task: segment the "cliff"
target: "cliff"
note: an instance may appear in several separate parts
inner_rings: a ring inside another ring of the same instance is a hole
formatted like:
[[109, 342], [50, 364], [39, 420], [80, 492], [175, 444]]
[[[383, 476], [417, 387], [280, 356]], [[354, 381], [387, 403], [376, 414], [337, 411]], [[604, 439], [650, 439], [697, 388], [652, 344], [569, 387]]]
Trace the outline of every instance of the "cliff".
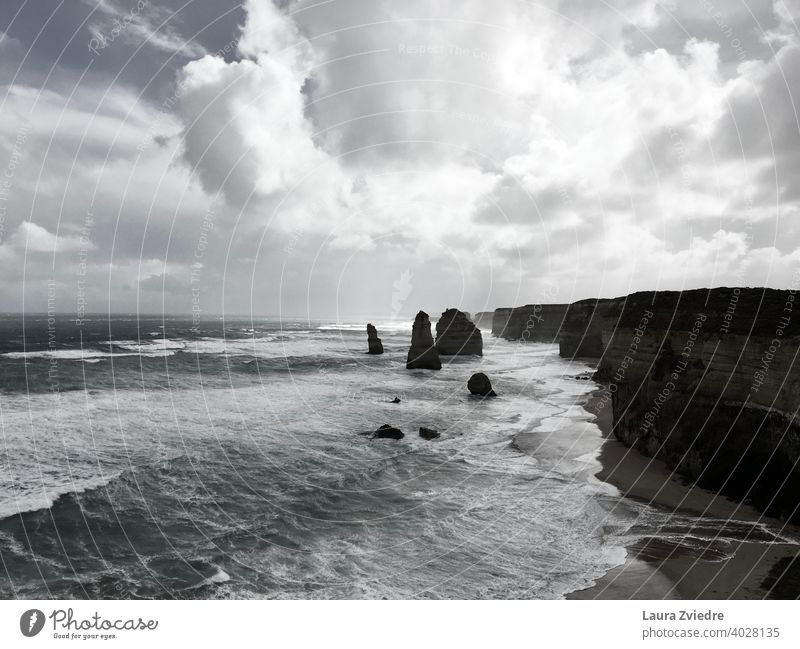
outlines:
[[499, 337], [503, 337], [505, 333], [508, 321], [513, 309], [509, 308], [499, 308], [494, 311], [492, 322], [492, 335]]
[[492, 330], [493, 335], [511, 340], [520, 340], [530, 342], [546, 342], [551, 343], [556, 341], [568, 310], [569, 305], [563, 304], [533, 304], [520, 307], [496, 309], [494, 314]]
[[491, 329], [493, 325], [494, 312], [478, 312], [473, 319], [474, 324], [478, 327], [482, 329]]
[[430, 319], [427, 313], [420, 311], [417, 315], [413, 325], [411, 343], [407, 359], [407, 369], [432, 369], [437, 370], [441, 369], [441, 361], [432, 336]]
[[482, 356], [482, 336], [480, 331], [469, 319], [466, 314], [456, 309], [451, 308], [442, 313], [436, 325], [436, 348], [441, 355], [473, 355]]
[[602, 332], [607, 320], [608, 308], [612, 301], [607, 299], [587, 299], [570, 304], [565, 315], [562, 327], [558, 337], [560, 356], [569, 358], [584, 357], [593, 357], [598, 358], [603, 355], [604, 346], [602, 338]]
[[[575, 342], [583, 337], [586, 354], [600, 356], [596, 377], [608, 382], [608, 395], [600, 406], [612, 408], [615, 435], [626, 444], [663, 461], [691, 481], [739, 500], [748, 500], [765, 513], [800, 523], [800, 424], [798, 420], [800, 313], [795, 313], [795, 292], [766, 289], [723, 288], [680, 292], [645, 292], [589, 305], [585, 301], [567, 317], [561, 345], [562, 355], [571, 356], [582, 347]], [[590, 324], [580, 316], [590, 314]]]

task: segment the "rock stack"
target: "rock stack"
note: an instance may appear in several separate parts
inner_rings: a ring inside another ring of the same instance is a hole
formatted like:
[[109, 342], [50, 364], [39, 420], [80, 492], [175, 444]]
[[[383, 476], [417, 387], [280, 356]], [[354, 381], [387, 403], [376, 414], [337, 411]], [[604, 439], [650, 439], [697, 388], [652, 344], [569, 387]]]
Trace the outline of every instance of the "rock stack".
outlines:
[[367, 324], [368, 346], [368, 354], [383, 354], [384, 350], [381, 340], [378, 336], [376, 328], [371, 324]]
[[435, 344], [440, 355], [473, 355], [482, 356], [482, 339], [481, 332], [473, 323], [464, 312], [452, 308], [446, 310], [441, 316], [436, 326], [437, 335]]
[[414, 322], [412, 332], [411, 346], [408, 353], [406, 369], [428, 369], [441, 370], [441, 361], [433, 340], [429, 316], [421, 310], [417, 315]]
[[467, 387], [471, 394], [486, 397], [493, 397], [497, 396], [493, 389], [489, 378], [483, 373], [477, 373], [472, 375], [468, 381]]

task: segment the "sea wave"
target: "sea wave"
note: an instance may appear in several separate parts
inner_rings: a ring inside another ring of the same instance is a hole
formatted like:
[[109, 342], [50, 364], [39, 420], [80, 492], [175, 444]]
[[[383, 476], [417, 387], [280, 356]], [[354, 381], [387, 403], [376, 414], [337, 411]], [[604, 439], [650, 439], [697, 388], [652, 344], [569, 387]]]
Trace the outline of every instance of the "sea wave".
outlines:
[[111, 357], [125, 357], [142, 356], [159, 357], [170, 356], [174, 354], [173, 350], [156, 349], [145, 352], [108, 352], [89, 349], [63, 349], [59, 350], [44, 350], [17, 352], [7, 352], [0, 355], [8, 359], [19, 360], [52, 359], [70, 361], [96, 362], [100, 360]]
[[[413, 325], [413, 320], [401, 321], [374, 321], [371, 323], [375, 326], [379, 333], [383, 332], [400, 333], [411, 332]], [[363, 332], [366, 336], [366, 319], [363, 323], [328, 323], [322, 324], [317, 327], [317, 331]]]
[[116, 472], [105, 476], [81, 479], [59, 486], [50, 486], [43, 489], [40, 493], [30, 492], [23, 494], [18, 492], [0, 497], [0, 521], [21, 515], [51, 509], [63, 498], [72, 495], [83, 493], [106, 486], [121, 476], [123, 472]]

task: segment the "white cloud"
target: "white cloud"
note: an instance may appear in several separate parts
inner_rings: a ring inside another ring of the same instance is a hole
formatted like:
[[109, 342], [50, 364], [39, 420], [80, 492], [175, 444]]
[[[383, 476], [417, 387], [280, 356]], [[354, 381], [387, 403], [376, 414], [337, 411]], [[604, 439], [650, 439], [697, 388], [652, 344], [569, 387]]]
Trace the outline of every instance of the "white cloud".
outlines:
[[88, 240], [82, 241], [80, 236], [64, 235], [57, 235], [30, 221], [21, 222], [16, 230], [5, 244], [16, 251], [23, 253], [40, 252], [53, 254], [61, 252], [69, 252], [84, 249], [89, 250], [94, 249], [94, 245]]
[[316, 147], [312, 139], [312, 128], [304, 113], [304, 98], [301, 91], [311, 64], [308, 43], [301, 41], [294, 25], [269, 2], [250, 2], [248, 18], [239, 45], [242, 54], [252, 57], [229, 63], [216, 56], [207, 56], [184, 66], [178, 82], [181, 91], [177, 110], [184, 124], [184, 155], [209, 192], [222, 192], [236, 207], [289, 190], [305, 176], [327, 162], [328, 156]]
[[176, 21], [176, 13], [149, 0], [137, 0], [129, 6], [118, 4], [112, 0], [83, 0], [105, 18], [89, 24], [89, 30], [94, 40], [89, 46], [99, 53], [115, 40], [119, 38], [132, 45], [137, 46], [144, 44], [170, 54], [177, 53], [190, 58], [200, 57], [208, 53], [206, 49], [198, 43], [186, 40], [172, 28]]
[[[621, 294], [633, 288], [670, 288], [728, 282], [731, 273], [743, 283], [782, 282], [798, 253], [791, 221], [799, 213], [800, 127], [794, 107], [800, 104], [800, 50], [792, 23], [798, 1], [760, 0], [756, 13], [767, 34], [743, 8], [725, 8], [724, 26], [704, 7], [644, 0], [487, 3], [482, 0], [410, 0], [406, 2], [290, 3], [249, 0], [234, 61], [195, 52], [177, 76], [175, 112], [139, 101], [135, 89], [86, 84], [67, 102], [68, 93], [15, 86], [8, 96], [0, 129], [8, 143], [14, 121], [31, 123], [22, 170], [14, 180], [14, 229], [27, 214], [43, 230], [32, 237], [46, 247], [60, 219], [67, 237], [76, 235], [91, 195], [96, 197], [97, 277], [116, 276], [125, 289], [114, 296], [128, 300], [144, 287], [153, 297], [162, 284], [177, 296], [183, 289], [204, 216], [214, 204], [213, 242], [203, 260], [204, 278], [226, 277], [245, 311], [250, 277], [260, 278], [252, 297], [273, 313], [277, 295], [295, 295], [302, 309], [311, 273], [323, 274], [326, 291], [353, 258], [361, 282], [388, 283], [357, 295], [388, 295], [396, 278], [413, 268], [415, 289], [407, 304], [448, 300], [445, 271], [458, 273], [472, 299], [497, 305], [533, 299], [552, 281], [562, 287], [558, 299]], [[156, 6], [136, 28], [181, 39], [176, 31], [155, 30], [169, 15]], [[736, 60], [734, 37], [746, 43], [743, 60]], [[148, 262], [146, 275], [134, 270], [140, 256]], [[108, 18], [123, 6], [105, 1]], [[162, 51], [184, 47], [174, 38]], [[115, 260], [98, 258], [113, 246]]]
[[[631, 0], [610, 6], [567, 1], [554, 6], [521, 3], [439, 2], [435, 10], [419, 0], [390, 8], [356, 0], [350, 6], [309, 8], [291, 15], [268, 2], [250, 3], [240, 46], [243, 61], [231, 63], [209, 57], [185, 66], [183, 79], [188, 90], [180, 112], [186, 126], [186, 156], [210, 191], [222, 190], [239, 209], [250, 196], [275, 198], [252, 209], [263, 217], [278, 205], [284, 221], [329, 237], [337, 247], [374, 251], [380, 239], [402, 234], [409, 248], [424, 256], [443, 246], [468, 250], [478, 241], [497, 260], [547, 254], [552, 271], [574, 278], [576, 264], [595, 266], [595, 273], [617, 272], [611, 293], [622, 292], [638, 266], [669, 284], [721, 277], [720, 269], [731, 270], [733, 253], [745, 265], [748, 241], [723, 223], [730, 217], [765, 223], [772, 215], [751, 183], [769, 168], [769, 161], [714, 150], [733, 98], [765, 88], [771, 62], [743, 64], [738, 78], [721, 74], [720, 42], [686, 36], [682, 52], [656, 48], [628, 51], [629, 33], [657, 28], [664, 15], [655, 1]], [[709, 238], [692, 235], [691, 223], [718, 220], [721, 230]], [[576, 257], [589, 246], [603, 253]], [[585, 293], [597, 290], [589, 281]]]

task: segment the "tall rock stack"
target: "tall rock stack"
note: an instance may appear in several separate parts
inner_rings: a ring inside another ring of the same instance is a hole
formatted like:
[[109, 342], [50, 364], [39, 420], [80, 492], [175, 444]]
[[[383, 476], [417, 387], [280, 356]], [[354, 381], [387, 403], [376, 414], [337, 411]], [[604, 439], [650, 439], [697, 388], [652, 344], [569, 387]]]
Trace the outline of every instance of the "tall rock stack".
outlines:
[[412, 332], [411, 346], [409, 350], [407, 361], [406, 369], [428, 369], [441, 370], [441, 361], [432, 336], [429, 316], [421, 310], [417, 315], [414, 322]]
[[384, 351], [381, 339], [378, 337], [376, 328], [371, 324], [367, 324], [368, 346], [368, 354], [383, 354]]
[[436, 326], [436, 348], [441, 355], [473, 355], [482, 356], [482, 336], [480, 331], [467, 316], [464, 312], [452, 308], [446, 310], [441, 316]]

